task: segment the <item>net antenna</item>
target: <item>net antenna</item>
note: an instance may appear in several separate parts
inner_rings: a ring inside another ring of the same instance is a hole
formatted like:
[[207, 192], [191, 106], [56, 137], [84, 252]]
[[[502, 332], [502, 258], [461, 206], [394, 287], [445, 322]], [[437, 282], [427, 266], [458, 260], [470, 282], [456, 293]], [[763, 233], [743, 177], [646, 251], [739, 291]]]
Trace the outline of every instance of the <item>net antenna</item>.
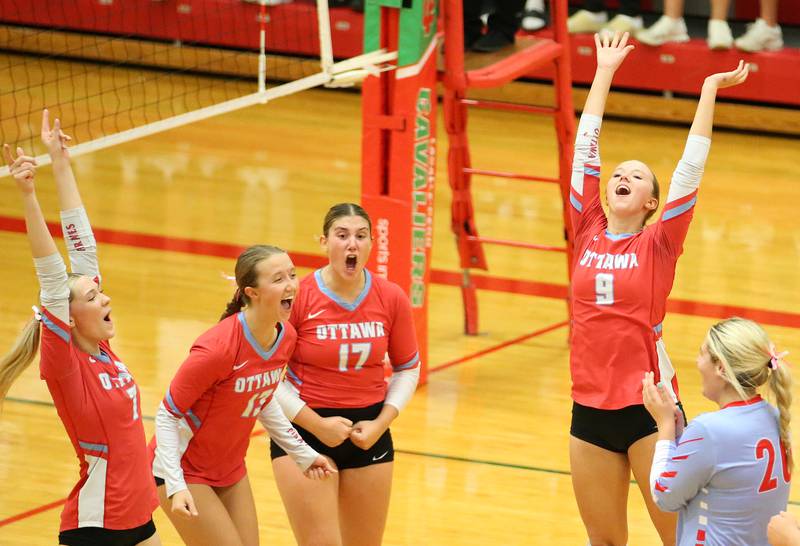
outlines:
[[[167, 60], [177, 55], [199, 59], [210, 56], [209, 50], [218, 56], [215, 60], [195, 61], [196, 65], [167, 65], [173, 72], [165, 76], [150, 77], [149, 88], [142, 83], [138, 95], [146, 95], [161, 80], [212, 73], [217, 66], [229, 66], [235, 56], [238, 63], [245, 54], [239, 51], [209, 49], [206, 44], [200, 49], [176, 39], [171, 44], [133, 41], [136, 36], [103, 36], [103, 28], [99, 26], [97, 36], [77, 35], [56, 27], [49, 20], [40, 20], [27, 24], [25, 20], [15, 21], [13, 13], [2, 18], [14, 25], [0, 28], [0, 48], [10, 52], [13, 58], [6, 67], [0, 66], [0, 80], [5, 79], [2, 73], [6, 71], [13, 87], [19, 87], [14, 76], [21, 69], [18, 54], [34, 54], [43, 73], [45, 63], [65, 59], [69, 62], [91, 50], [87, 56], [90, 61], [97, 60], [96, 71], [124, 70], [129, 82], [123, 89], [103, 89], [87, 92], [85, 97], [76, 98], [76, 92], [85, 85], [62, 83], [75, 88], [66, 93], [60, 88], [58, 79], [35, 83], [33, 77], [23, 78], [28, 87], [18, 91], [28, 97], [27, 103], [15, 95], [0, 113], [0, 141], [26, 146], [30, 150], [43, 149], [38, 140], [41, 111], [46, 107], [59, 106], [63, 95], [72, 96], [70, 119], [75, 119], [76, 123], [93, 114], [100, 102], [105, 108], [105, 94], [112, 93], [116, 99], [126, 92], [130, 94], [126, 111], [105, 111], [85, 129], [68, 127], [64, 132], [69, 132], [77, 143], [70, 148], [70, 156], [75, 157], [234, 111], [317, 87], [347, 87], [357, 84], [367, 76], [394, 69], [393, 62], [397, 60], [397, 52], [381, 49], [340, 61], [334, 60], [328, 0], [316, 0], [316, 5], [307, 8], [316, 11], [317, 37], [311, 37], [299, 47], [305, 51], [314, 46], [308, 44], [318, 39], [319, 64], [317, 69], [303, 70], [300, 77], [272, 86], [266, 85], [273, 79], [286, 79], [286, 75], [274, 76], [270, 71], [270, 64], [288, 63], [285, 58], [271, 53], [270, 45], [287, 37], [279, 37], [281, 22], [276, 20], [270, 25], [269, 0], [259, 0], [259, 49], [256, 75], [249, 71], [250, 77], [257, 76], [257, 89], [242, 96], [242, 78], [247, 76], [240, 70], [238, 87], [226, 94], [240, 95], [220, 101], [192, 99], [196, 103], [179, 108], [174, 107], [175, 95], [164, 98], [165, 107], [158, 103], [156, 110], [173, 110], [153, 121], [151, 114], [137, 115], [133, 108], [152, 108], [152, 103], [137, 96], [137, 82], [131, 83], [130, 66], [149, 65], [142, 60], [148, 56], [160, 60], [153, 62], [162, 73]], [[59, 39], [61, 43], [83, 44], [66, 49], [66, 54], [54, 54], [49, 50]], [[82, 58], [80, 66], [88, 79], [100, 77], [85, 68], [87, 58]], [[50, 164], [49, 154], [36, 154], [38, 166]], [[55, 90], [55, 97], [48, 97], [44, 84]], [[71, 66], [65, 78], [74, 79], [76, 70]], [[0, 168], [0, 177], [8, 175], [10, 170], [5, 165]], [[65, 14], [74, 3], [68, 0], [63, 3]], [[80, 101], [86, 101], [85, 114], [76, 104]], [[128, 54], [133, 47], [139, 47], [135, 55]], [[111, 78], [116, 83], [119, 78], [115, 72]], [[40, 104], [29, 98], [33, 97], [40, 97]], [[306, 67], [309, 62], [296, 61]], [[154, 10], [161, 3], [152, 3]], [[94, 41], [87, 47], [88, 40]]]

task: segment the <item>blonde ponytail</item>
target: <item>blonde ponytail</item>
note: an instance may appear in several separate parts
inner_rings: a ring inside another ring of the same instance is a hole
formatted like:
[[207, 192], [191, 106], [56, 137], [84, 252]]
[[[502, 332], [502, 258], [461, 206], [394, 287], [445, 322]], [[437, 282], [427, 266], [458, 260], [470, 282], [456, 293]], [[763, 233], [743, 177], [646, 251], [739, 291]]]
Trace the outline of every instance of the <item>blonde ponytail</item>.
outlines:
[[790, 409], [792, 401], [792, 394], [791, 390], [792, 382], [792, 378], [787, 365], [779, 360], [777, 364], [771, 372], [769, 380], [769, 386], [773, 394], [776, 405], [779, 411], [779, 432], [782, 443], [786, 453], [786, 464], [790, 472], [793, 467], [793, 461], [790, 426], [791, 416]]
[[792, 380], [788, 365], [781, 361], [783, 354], [776, 354], [775, 349], [766, 332], [755, 322], [737, 317], [733, 317], [712, 326], [706, 338], [706, 345], [713, 360], [722, 363], [726, 378], [743, 400], [753, 397], [760, 386], [766, 384], [772, 392], [775, 404], [779, 412], [779, 433], [786, 455], [786, 462], [788, 469], [792, 469], [793, 461], [791, 444], [790, 423], [791, 419], [790, 408], [792, 400], [791, 387]]
[[40, 323], [36, 318], [32, 318], [27, 324], [14, 344], [11, 350], [0, 359], [0, 404], [4, 400], [12, 384], [25, 370], [35, 358], [39, 348], [40, 332]]

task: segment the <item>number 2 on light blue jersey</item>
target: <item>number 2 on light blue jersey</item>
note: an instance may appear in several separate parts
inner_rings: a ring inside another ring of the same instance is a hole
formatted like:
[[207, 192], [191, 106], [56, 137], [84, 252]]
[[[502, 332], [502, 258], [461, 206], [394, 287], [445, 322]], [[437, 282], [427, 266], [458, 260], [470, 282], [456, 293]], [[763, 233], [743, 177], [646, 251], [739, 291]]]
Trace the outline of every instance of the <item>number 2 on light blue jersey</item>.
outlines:
[[339, 352], [339, 370], [342, 372], [347, 372], [350, 353], [356, 354], [360, 355], [354, 369], [357, 371], [361, 369], [368, 359], [371, 351], [372, 343], [354, 343], [350, 344], [341, 344]]

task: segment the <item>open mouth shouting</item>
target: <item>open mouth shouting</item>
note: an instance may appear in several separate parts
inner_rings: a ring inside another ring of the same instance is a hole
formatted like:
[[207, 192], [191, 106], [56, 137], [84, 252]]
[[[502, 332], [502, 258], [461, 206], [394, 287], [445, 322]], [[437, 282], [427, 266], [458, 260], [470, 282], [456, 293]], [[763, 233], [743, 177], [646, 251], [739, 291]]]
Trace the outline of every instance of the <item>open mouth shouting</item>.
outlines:
[[355, 254], [347, 254], [345, 261], [345, 268], [346, 272], [351, 273], [355, 273], [358, 260], [358, 256]]
[[281, 300], [280, 305], [281, 303], [281, 308], [285, 311], [290, 311], [293, 303], [294, 296], [290, 296], [292, 297], [285, 298]]
[[622, 196], [626, 196], [631, 194], [631, 189], [629, 185], [625, 183], [621, 183], [616, 187], [615, 192], [615, 194], [618, 195]]
[[110, 308], [103, 318], [104, 321], [108, 323], [112, 323], [112, 320], [110, 316], [111, 314], [111, 310]]

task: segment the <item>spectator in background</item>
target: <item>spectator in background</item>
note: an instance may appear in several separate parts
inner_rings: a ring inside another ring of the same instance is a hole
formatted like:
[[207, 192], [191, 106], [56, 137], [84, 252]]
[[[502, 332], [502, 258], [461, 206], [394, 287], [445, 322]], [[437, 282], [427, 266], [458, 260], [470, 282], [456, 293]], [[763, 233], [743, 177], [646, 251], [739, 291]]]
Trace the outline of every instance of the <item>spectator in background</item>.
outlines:
[[[711, 0], [711, 16], [708, 23], [708, 35], [707, 40], [710, 50], [728, 50], [735, 44], [737, 49], [748, 52], [769, 51], [780, 50], [783, 46], [782, 33], [777, 21], [778, 0], [760, 0], [760, 17], [753, 23], [748, 25], [746, 33], [734, 41], [731, 30], [727, 22], [727, 17], [730, 0]], [[689, 40], [686, 24], [683, 18], [684, 0], [665, 0], [664, 13], [660, 19], [650, 27], [636, 33], [636, 38], [645, 44], [657, 46], [670, 42], [685, 42]]]
[[480, 52], [491, 53], [514, 44], [516, 34], [520, 27], [521, 14], [526, 0], [493, 0], [494, 10], [488, 17], [487, 32], [483, 34], [483, 23], [481, 16], [485, 12], [483, 0], [463, 0], [464, 36], [465, 49]]
[[525, 7], [523, 14], [521, 24], [522, 28], [527, 31], [535, 31], [545, 27], [547, 23], [545, 12], [545, 7], [544, 0], [526, 0]]
[[612, 34], [616, 32], [628, 32], [633, 35], [637, 31], [643, 29], [643, 22], [640, 11], [640, 0], [620, 0], [620, 8], [616, 16], [608, 21], [608, 13], [604, 6], [603, 0], [584, 0], [582, 8], [568, 18], [568, 33], [585, 33], [608, 32]]

